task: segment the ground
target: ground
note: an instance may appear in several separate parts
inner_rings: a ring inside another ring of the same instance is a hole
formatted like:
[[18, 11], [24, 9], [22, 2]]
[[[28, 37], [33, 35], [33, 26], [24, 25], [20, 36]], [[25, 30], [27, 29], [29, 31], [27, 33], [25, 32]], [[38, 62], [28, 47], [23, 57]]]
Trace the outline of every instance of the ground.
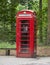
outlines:
[[31, 58], [18, 58], [15, 56], [0, 56], [0, 65], [50, 65], [50, 57], [43, 57]]

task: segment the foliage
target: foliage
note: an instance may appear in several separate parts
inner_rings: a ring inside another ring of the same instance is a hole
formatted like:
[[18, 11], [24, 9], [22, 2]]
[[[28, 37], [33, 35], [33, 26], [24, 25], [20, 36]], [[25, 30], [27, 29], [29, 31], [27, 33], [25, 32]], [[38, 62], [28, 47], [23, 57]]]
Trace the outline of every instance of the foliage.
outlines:
[[43, 39], [44, 43], [46, 43], [47, 37], [47, 29], [48, 19], [47, 15], [48, 17], [48, 1], [46, 0], [45, 1], [43, 0], [42, 3], [43, 7], [42, 8], [42, 14], [43, 12], [42, 17], [43, 15], [42, 19], [43, 23], [43, 28], [42, 26], [43, 30]]
[[17, 12], [22, 10], [26, 9], [26, 7], [21, 5], [22, 4], [18, 4], [18, 7], [17, 5], [16, 10]]
[[[15, 32], [16, 34], [15, 29], [15, 28], [16, 20], [15, 22], [16, 17], [16, 13], [21, 10], [25, 9], [29, 9], [35, 11], [36, 11], [37, 15], [38, 23], [38, 28], [39, 26], [40, 25], [41, 26], [39, 23], [39, 0], [0, 0], [0, 41], [7, 42], [11, 43], [12, 45], [14, 41], [15, 43], [15, 37], [16, 39], [15, 35], [16, 36]], [[48, 5], [47, 2], [49, 1], [45, 0], [42, 0], [42, 30], [43, 42], [44, 42], [43, 45], [45, 43], [47, 36], [47, 20], [48, 22], [47, 15], [47, 9]], [[38, 36], [39, 34], [39, 29], [38, 30]]]
[[[4, 0], [6, 1], [2, 0], [0, 2], [0, 10], [1, 8], [0, 13], [0, 40], [5, 41], [10, 41], [8, 42], [13, 41], [15, 41], [15, 17], [16, 15], [15, 8], [18, 4], [19, 3], [15, 1], [17, 0]], [[2, 32], [2, 33], [1, 34], [1, 32]]]

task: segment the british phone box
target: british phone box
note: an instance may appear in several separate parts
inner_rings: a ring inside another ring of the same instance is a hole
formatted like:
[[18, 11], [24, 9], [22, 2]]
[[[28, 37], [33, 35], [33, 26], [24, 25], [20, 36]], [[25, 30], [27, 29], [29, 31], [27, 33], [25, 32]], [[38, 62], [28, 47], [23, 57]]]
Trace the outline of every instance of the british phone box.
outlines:
[[21, 11], [17, 13], [16, 18], [16, 53], [17, 57], [33, 57], [36, 52], [36, 36], [37, 38], [36, 33], [36, 17], [35, 12], [28, 10], [23, 10], [25, 11]]

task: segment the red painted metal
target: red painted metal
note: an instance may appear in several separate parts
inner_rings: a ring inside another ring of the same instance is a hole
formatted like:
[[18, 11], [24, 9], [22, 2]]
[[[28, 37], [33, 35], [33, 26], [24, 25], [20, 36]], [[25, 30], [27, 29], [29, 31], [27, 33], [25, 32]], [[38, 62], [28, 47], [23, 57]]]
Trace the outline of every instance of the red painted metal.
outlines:
[[25, 11], [21, 11], [17, 13], [16, 18], [16, 53], [17, 57], [33, 57], [34, 56], [35, 42], [36, 41], [35, 36], [36, 36], [35, 33], [35, 25], [36, 17], [35, 12], [34, 12], [27, 10], [23, 10]]

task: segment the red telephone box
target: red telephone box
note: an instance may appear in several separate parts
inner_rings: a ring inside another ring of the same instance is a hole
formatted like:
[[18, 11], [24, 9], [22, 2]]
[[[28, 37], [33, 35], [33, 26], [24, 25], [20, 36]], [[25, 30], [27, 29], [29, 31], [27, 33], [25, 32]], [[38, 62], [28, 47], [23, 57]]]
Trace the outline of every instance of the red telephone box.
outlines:
[[36, 33], [36, 24], [35, 26], [36, 22], [36, 17], [35, 12], [33, 12], [29, 10], [23, 10], [25, 11], [21, 11], [17, 13], [16, 18], [16, 53], [17, 57], [33, 57], [36, 50], [36, 36], [37, 38]]

